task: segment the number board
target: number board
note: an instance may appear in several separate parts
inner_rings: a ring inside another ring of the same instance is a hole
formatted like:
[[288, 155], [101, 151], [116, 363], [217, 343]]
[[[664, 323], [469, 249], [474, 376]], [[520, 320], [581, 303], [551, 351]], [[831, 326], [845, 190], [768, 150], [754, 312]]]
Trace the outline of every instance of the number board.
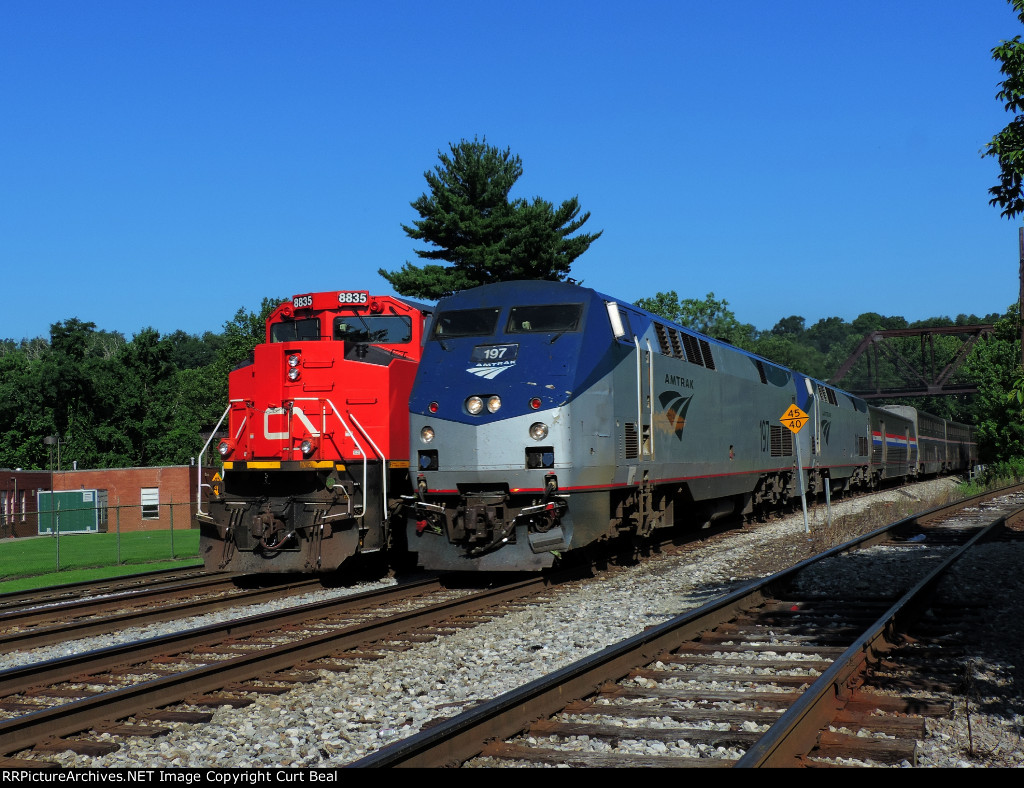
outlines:
[[781, 423], [795, 434], [799, 432], [809, 418], [807, 414], [794, 404], [790, 406], [784, 414], [780, 418]]
[[472, 353], [471, 360], [476, 363], [498, 363], [516, 360], [518, 349], [518, 344], [505, 344], [503, 345], [482, 345], [474, 347]]
[[340, 291], [338, 294], [338, 304], [352, 304], [350, 305], [366, 304], [369, 298], [369, 291]]

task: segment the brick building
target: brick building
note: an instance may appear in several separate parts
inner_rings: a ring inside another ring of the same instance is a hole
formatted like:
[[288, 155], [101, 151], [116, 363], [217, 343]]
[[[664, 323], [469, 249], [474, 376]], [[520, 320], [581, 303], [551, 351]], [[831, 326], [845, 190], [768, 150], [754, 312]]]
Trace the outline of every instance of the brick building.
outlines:
[[18, 469], [0, 469], [0, 538], [29, 536], [37, 534], [38, 522], [37, 515], [38, 491], [43, 490], [50, 491], [50, 473], [46, 471], [25, 471]]
[[[117, 469], [65, 470], [52, 472], [52, 491], [95, 490], [105, 492], [107, 509], [105, 530], [125, 532], [151, 530], [183, 529], [192, 527], [198, 470], [196, 466], [165, 466]], [[51, 490], [51, 474], [47, 471], [0, 470], [0, 537], [19, 536], [33, 536], [39, 533], [38, 492]]]

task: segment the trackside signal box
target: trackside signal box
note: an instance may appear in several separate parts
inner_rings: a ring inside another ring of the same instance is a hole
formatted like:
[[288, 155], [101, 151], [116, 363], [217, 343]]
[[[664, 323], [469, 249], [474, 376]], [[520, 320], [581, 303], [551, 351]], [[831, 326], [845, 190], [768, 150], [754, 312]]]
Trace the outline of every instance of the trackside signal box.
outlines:
[[68, 491], [38, 491], [38, 535], [47, 535], [55, 533], [94, 533], [107, 531], [107, 509], [108, 499], [106, 490], [92, 490], [81, 489]]

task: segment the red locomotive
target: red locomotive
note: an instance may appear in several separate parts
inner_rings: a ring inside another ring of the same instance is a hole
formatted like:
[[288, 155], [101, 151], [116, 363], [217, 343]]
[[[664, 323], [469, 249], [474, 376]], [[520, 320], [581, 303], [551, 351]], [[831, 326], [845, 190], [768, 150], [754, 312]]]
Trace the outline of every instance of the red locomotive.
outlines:
[[422, 350], [423, 327], [431, 308], [401, 298], [371, 295], [365, 291], [335, 291], [300, 295], [280, 305], [267, 319], [266, 342], [256, 346], [251, 362], [230, 372], [226, 436], [216, 445], [223, 464], [223, 475], [215, 473], [197, 513], [201, 552], [207, 571], [227, 570], [251, 574], [269, 572], [332, 572], [351, 556], [392, 548], [392, 539], [404, 539], [400, 515], [402, 495], [410, 495], [408, 399]]

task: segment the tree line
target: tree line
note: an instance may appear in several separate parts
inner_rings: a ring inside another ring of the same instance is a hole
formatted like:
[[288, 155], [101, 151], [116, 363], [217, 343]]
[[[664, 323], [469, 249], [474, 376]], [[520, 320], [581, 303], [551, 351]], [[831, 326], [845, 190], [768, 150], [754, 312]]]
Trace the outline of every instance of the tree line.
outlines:
[[[73, 318], [52, 324], [49, 338], [0, 339], [0, 467], [34, 469], [56, 468], [59, 457], [60, 468], [111, 468], [190, 464], [226, 406], [228, 372], [249, 357], [256, 344], [265, 340], [265, 318], [282, 299], [266, 298], [257, 313], [241, 308], [219, 333], [207, 332], [201, 336], [179, 331], [164, 336], [147, 327], [128, 340], [120, 333], [100, 329], [93, 323]], [[45, 446], [44, 437], [56, 437], [58, 442]]]
[[[250, 356], [256, 344], [265, 340], [265, 318], [283, 298], [265, 298], [257, 312], [241, 308], [219, 331], [197, 335], [179, 331], [163, 336], [149, 327], [130, 338], [74, 318], [51, 325], [50, 337], [0, 341], [0, 468], [45, 469], [58, 458], [42, 440], [47, 436], [58, 437], [61, 467], [104, 468], [189, 464], [198, 454], [227, 404], [227, 373]], [[978, 382], [978, 394], [904, 400], [920, 409], [977, 426], [986, 462], [1024, 456], [1024, 430], [1017, 410], [1006, 405], [1018, 375], [1020, 323], [1015, 304], [1006, 314], [964, 315], [908, 323], [903, 317], [864, 313], [850, 323], [838, 317], [825, 318], [809, 326], [801, 315], [781, 318], [771, 330], [759, 331], [739, 321], [725, 302], [710, 293], [703, 299], [680, 299], [674, 291], [639, 300], [638, 305], [677, 322], [823, 380], [827, 381], [869, 331], [924, 326], [994, 324], [992, 337], [975, 345], [957, 379]], [[936, 352], [940, 365], [952, 359], [959, 347], [957, 339], [938, 336]], [[841, 389], [864, 385], [863, 371], [855, 367]], [[919, 350], [916, 339], [907, 338], [901, 352], [911, 359]]]

